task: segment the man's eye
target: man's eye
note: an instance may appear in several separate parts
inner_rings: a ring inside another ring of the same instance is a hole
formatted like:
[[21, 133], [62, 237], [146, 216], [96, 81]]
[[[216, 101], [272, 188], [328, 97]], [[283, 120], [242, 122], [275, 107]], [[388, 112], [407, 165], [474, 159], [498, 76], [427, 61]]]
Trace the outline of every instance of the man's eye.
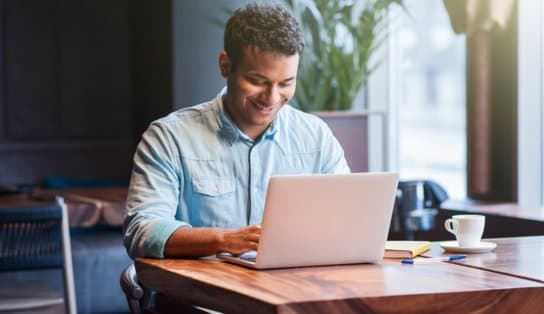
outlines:
[[258, 85], [263, 85], [266, 83], [263, 81], [258, 79], [248, 78], [248, 80], [251, 84]]

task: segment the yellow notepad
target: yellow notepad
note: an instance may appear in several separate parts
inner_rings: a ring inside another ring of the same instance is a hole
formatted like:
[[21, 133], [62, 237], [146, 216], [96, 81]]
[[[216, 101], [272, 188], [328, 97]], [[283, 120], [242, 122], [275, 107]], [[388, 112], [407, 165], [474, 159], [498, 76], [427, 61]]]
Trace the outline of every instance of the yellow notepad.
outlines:
[[384, 257], [387, 258], [412, 258], [430, 249], [431, 247], [431, 242], [427, 241], [386, 241]]

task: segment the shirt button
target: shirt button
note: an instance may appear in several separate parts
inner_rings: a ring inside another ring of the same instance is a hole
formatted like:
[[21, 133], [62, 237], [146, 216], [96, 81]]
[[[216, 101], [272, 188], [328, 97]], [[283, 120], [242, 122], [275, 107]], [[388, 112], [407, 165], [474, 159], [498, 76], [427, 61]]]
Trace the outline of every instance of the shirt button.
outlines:
[[214, 192], [217, 192], [215, 193], [219, 192], [219, 188], [218, 185], [215, 185], [214, 188]]

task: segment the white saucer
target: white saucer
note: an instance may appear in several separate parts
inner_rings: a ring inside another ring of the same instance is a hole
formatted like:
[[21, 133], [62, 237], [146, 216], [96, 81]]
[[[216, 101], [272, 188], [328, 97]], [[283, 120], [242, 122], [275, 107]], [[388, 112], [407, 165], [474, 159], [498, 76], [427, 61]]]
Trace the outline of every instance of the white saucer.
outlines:
[[460, 247], [457, 241], [449, 241], [440, 243], [441, 247], [448, 252], [459, 253], [483, 253], [488, 252], [496, 248], [496, 243], [488, 242], [480, 242], [478, 245], [469, 247]]

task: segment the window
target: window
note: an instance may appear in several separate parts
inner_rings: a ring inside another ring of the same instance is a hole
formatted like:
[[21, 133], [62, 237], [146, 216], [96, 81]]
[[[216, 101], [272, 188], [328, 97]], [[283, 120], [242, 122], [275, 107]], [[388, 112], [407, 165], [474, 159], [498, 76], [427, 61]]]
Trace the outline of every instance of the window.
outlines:
[[543, 152], [544, 142], [543, 123], [544, 119], [543, 96], [544, 51], [543, 47], [544, 39], [544, 26], [542, 22], [544, 15], [544, 7], [541, 1], [521, 0], [518, 7], [519, 20], [518, 37], [518, 146], [518, 201], [523, 208], [539, 211], [543, 203], [544, 193], [543, 174], [544, 168]]
[[396, 50], [392, 57], [396, 59], [391, 64], [391, 79], [396, 81], [396, 90], [392, 91], [397, 123], [396, 132], [392, 135], [397, 137], [397, 166], [401, 179], [409, 179], [426, 178], [434, 180], [442, 184], [453, 198], [464, 198], [466, 194], [466, 146], [465, 47], [465, 36], [454, 34], [450, 25], [449, 18], [442, 1], [430, 0], [410, 0], [405, 2], [408, 14], [399, 14], [393, 25], [395, 32], [391, 39]]

